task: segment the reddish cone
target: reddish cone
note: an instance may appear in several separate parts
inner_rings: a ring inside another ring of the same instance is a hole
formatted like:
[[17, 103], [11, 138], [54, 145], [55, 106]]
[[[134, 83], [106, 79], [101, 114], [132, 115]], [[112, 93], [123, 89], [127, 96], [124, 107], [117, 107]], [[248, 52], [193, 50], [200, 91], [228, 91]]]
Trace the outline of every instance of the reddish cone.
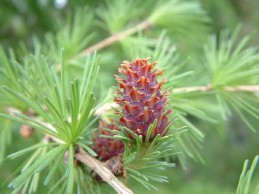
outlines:
[[107, 128], [113, 130], [121, 130], [111, 122], [110, 124], [105, 123], [104, 121], [100, 121], [98, 130], [99, 130], [98, 134], [96, 134], [96, 136], [93, 140], [93, 144], [92, 148], [96, 153], [98, 158], [99, 158], [103, 161], [109, 160], [111, 157], [115, 156], [122, 155], [122, 154], [124, 150], [124, 145], [122, 141], [120, 140], [115, 140], [111, 138], [100, 137], [100, 135], [105, 135], [112, 136], [115, 134], [104, 129]]
[[[118, 81], [121, 90], [117, 89], [116, 93], [118, 94], [118, 97], [115, 97], [115, 101], [122, 107], [121, 116], [119, 120], [119, 124], [128, 128], [138, 135], [142, 135], [143, 139], [147, 138], [146, 137], [148, 128], [156, 119], [157, 121], [154, 131], [151, 135], [149, 140], [152, 141], [158, 133], [163, 136], [167, 133], [170, 123], [168, 116], [172, 111], [170, 110], [164, 110], [168, 102], [168, 97], [167, 99], [168, 92], [167, 91], [163, 93], [161, 91], [162, 85], [166, 82], [163, 79], [159, 84], [157, 80], [157, 76], [161, 75], [162, 71], [154, 67], [156, 63], [149, 63], [147, 59], [137, 59], [132, 62], [125, 61], [121, 64], [121, 68], [119, 68], [119, 71], [124, 77], [116, 76], [116, 80]], [[134, 138], [130, 133], [129, 135], [132, 139]]]

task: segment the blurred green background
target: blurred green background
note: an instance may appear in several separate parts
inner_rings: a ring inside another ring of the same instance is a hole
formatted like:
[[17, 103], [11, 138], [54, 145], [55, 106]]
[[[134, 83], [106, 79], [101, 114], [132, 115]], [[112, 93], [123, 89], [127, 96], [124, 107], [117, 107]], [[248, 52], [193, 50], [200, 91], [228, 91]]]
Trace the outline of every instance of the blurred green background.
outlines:
[[[252, 161], [255, 155], [259, 153], [259, 135], [251, 132], [237, 116], [233, 115], [226, 124], [215, 124], [213, 128], [207, 126], [202, 122], [193, 120], [199, 128], [203, 129], [206, 136], [202, 153], [205, 164], [196, 163], [192, 161], [189, 161], [187, 170], [183, 170], [179, 165], [173, 169], [167, 170], [163, 173], [169, 177], [169, 183], [165, 184], [154, 183], [161, 194], [201, 194], [205, 193], [214, 194], [234, 193], [237, 186], [240, 173], [245, 159]], [[15, 0], [0, 0], [0, 42], [6, 50], [10, 47], [15, 49], [20, 41], [24, 41], [29, 48], [32, 47], [32, 40], [34, 36], [41, 38], [48, 32], [54, 31], [57, 21], [61, 20], [65, 15], [76, 7], [88, 5], [93, 9], [103, 3], [103, 1], [71, 0], [58, 0], [54, 1], [48, 0], [29, 0], [25, 1]], [[211, 19], [211, 31], [217, 33], [224, 28], [234, 29], [240, 22], [243, 26], [241, 34], [245, 34], [255, 32], [251, 45], [258, 45], [259, 41], [259, 0], [200, 0], [202, 5]], [[19, 160], [8, 161], [6, 160], [0, 168], [0, 184], [1, 189], [0, 193], [10, 193], [7, 187], [8, 180], [6, 178], [10, 176], [18, 166], [22, 165]], [[14, 126], [14, 134], [12, 144], [7, 148], [7, 153], [11, 153], [18, 150], [26, 147], [38, 141], [37, 137], [30, 139], [24, 139], [20, 138], [18, 130]], [[142, 193], [147, 192], [150, 194], [158, 192], [154, 190], [148, 191], [140, 185], [133, 182], [129, 182], [130, 187], [137, 193]], [[256, 185], [259, 178], [259, 168], [257, 168], [253, 181], [252, 186]], [[258, 121], [253, 120], [254, 126], [259, 126]], [[42, 186], [42, 192], [38, 193], [45, 193], [47, 189]], [[109, 72], [109, 67], [104, 69]]]

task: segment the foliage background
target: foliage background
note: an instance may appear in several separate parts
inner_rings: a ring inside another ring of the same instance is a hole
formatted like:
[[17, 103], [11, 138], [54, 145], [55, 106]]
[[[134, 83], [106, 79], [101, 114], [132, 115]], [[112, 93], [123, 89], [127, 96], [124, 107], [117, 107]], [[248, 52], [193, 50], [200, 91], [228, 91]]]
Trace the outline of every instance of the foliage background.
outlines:
[[[166, 184], [155, 184], [161, 193], [176, 193], [180, 194], [199, 193], [234, 193], [236, 188], [243, 164], [244, 160], [249, 158], [250, 162], [258, 152], [259, 144], [259, 138], [258, 133], [253, 133], [240, 119], [237, 115], [233, 114], [226, 123], [219, 123], [211, 125], [191, 117], [190, 118], [206, 135], [202, 153], [206, 165], [189, 161], [188, 167], [185, 171], [179, 166], [173, 169], [168, 170], [164, 173], [170, 178], [170, 182]], [[23, 40], [29, 48], [32, 48], [32, 41], [35, 36], [43, 40], [46, 33], [55, 31], [60, 21], [64, 20], [65, 16], [77, 7], [89, 5], [93, 12], [103, 5], [103, 1], [72, 0], [68, 0], [64, 6], [57, 3], [62, 1], [38, 0], [39, 1], [31, 0], [24, 1], [14, 0], [2, 0], [0, 3], [0, 42], [6, 51], [10, 46], [16, 51], [19, 42]], [[255, 46], [259, 44], [259, 35], [257, 31], [259, 30], [259, 1], [255, 0], [200, 0], [201, 4], [211, 19], [210, 32], [217, 33], [226, 28], [231, 30], [235, 29], [238, 24], [242, 23], [241, 33], [240, 37], [246, 34], [255, 32], [253, 40], [248, 43]], [[101, 68], [100, 77], [102, 85], [101, 88], [105, 88], [114, 84], [114, 77], [109, 75], [115, 74], [117, 68], [121, 61], [127, 59], [125, 53], [120, 51], [120, 47], [116, 43], [111, 47], [118, 52], [111, 57], [105, 50], [101, 54]], [[39, 137], [36, 136], [30, 139], [24, 139], [19, 136], [18, 125], [13, 127], [13, 132], [12, 143], [7, 149], [7, 153], [11, 153], [31, 145], [39, 141]], [[10, 193], [6, 186], [6, 180], [20, 164], [20, 160], [7, 160], [0, 168], [0, 183], [1, 193]], [[100, 40], [115, 32], [120, 31], [120, 26], [113, 25], [114, 29], [104, 30], [99, 26], [97, 40]], [[190, 48], [182, 48], [182, 55], [198, 55], [201, 49], [200, 45], [190, 43]], [[132, 182], [128, 184], [134, 188], [135, 193], [143, 193], [146, 189]], [[259, 180], [259, 169], [256, 170], [252, 185], [256, 185], [256, 180]], [[251, 118], [251, 121], [258, 130], [259, 125], [258, 120]], [[211, 113], [215, 120], [220, 116], [215, 109]], [[42, 194], [47, 189], [42, 187]], [[192, 45], [196, 51], [192, 53]], [[135, 10], [142, 12], [149, 10]], [[153, 190], [148, 193], [157, 193]], [[208, 107], [209, 110], [215, 107]], [[105, 2], [109, 5], [109, 0]], [[169, 36], [173, 36], [168, 32]]]

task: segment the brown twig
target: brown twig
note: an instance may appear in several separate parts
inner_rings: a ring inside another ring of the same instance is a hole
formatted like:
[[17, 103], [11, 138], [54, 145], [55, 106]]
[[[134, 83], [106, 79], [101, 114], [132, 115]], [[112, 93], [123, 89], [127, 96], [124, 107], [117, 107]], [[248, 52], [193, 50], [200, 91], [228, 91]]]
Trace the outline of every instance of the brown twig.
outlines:
[[111, 36], [105, 39], [94, 45], [87, 48], [73, 58], [78, 58], [86, 56], [88, 54], [101, 49], [110, 45], [115, 42], [119, 41], [126, 37], [135, 33], [139, 31], [144, 30], [150, 27], [151, 26], [151, 22], [147, 19], [145, 20], [133, 27], [121, 32], [114, 34]]
[[259, 85], [238, 85], [240, 86], [226, 87], [224, 88], [228, 91], [238, 92], [239, 91], [246, 92], [259, 93]]
[[[224, 90], [232, 92], [246, 92], [255, 93], [259, 93], [259, 85], [240, 85], [238, 86], [227, 86], [223, 88]], [[173, 93], [180, 93], [199, 92], [209, 92], [214, 90], [214, 88], [210, 85], [206, 85], [208, 86], [197, 86], [187, 87], [177, 88], [173, 89]], [[113, 103], [109, 103], [105, 104], [99, 108], [95, 111], [95, 115], [98, 116], [102, 115], [105, 112], [113, 108], [119, 107], [118, 106], [118, 104], [114, 102]]]
[[[223, 88], [223, 89], [227, 91], [238, 92], [245, 92], [258, 93], [259, 91], [259, 85], [241, 85], [237, 86], [227, 86]], [[215, 90], [211, 85], [206, 85], [208, 86], [197, 86], [189, 87], [177, 88], [173, 89], [174, 94], [175, 93], [188, 92], [207, 92]]]
[[175, 88], [173, 89], [173, 93], [181, 93], [196, 92], [208, 92], [213, 90], [214, 89], [210, 86], [212, 85], [208, 85], [206, 86], [195, 86], [189, 87]]
[[80, 149], [78, 153], [75, 154], [75, 158], [86, 165], [98, 174], [102, 179], [103, 180], [109, 184], [115, 189], [117, 193], [122, 194], [133, 194], [133, 192], [128, 188], [120, 181], [116, 178], [112, 172], [101, 162], [88, 154], [88, 153], [81, 149]]

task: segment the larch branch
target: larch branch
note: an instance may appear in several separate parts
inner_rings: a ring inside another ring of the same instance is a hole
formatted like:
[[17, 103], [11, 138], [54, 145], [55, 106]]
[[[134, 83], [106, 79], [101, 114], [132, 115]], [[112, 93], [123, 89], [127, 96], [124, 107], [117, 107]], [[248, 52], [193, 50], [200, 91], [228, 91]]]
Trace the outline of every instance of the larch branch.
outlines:
[[[119, 194], [135, 194], [121, 182], [106, 166], [105, 163], [103, 163], [93, 157], [83, 150], [79, 148], [79, 152], [75, 154], [75, 158], [78, 160], [83, 163], [95, 172], [106, 182]], [[43, 142], [48, 143], [49, 143], [51, 139], [53, 141], [58, 143], [63, 144], [64, 142], [58, 139], [47, 134], [43, 137]], [[12, 116], [16, 116], [17, 113], [22, 113], [21, 111], [15, 108], [9, 107], [5, 109], [8, 114]], [[41, 121], [36, 118], [34, 119], [36, 119], [43, 124], [47, 126], [52, 130], [55, 131], [54, 127], [48, 123]]]
[[[85, 57], [86, 55], [91, 53], [95, 51], [101, 50], [101, 49], [106, 47], [131, 35], [139, 31], [144, 30], [150, 27], [153, 24], [147, 19], [134, 26], [133, 27], [121, 32], [114, 34], [107, 38], [87, 48], [81, 52], [70, 59], [71, 61], [75, 59]], [[61, 64], [56, 64], [56, 70], [59, 71], [60, 71], [61, 67]]]
[[117, 193], [122, 194], [133, 194], [133, 192], [128, 188], [120, 181], [114, 175], [103, 163], [91, 156], [86, 152], [84, 150], [80, 149], [78, 153], [75, 154], [75, 158], [86, 165], [98, 174], [103, 180], [109, 184], [115, 189]]
[[[208, 92], [216, 90], [210, 85], [206, 85], [208, 86], [195, 86], [178, 88], [174, 88], [172, 91], [175, 93], [181, 93], [200, 92]], [[226, 86], [223, 88], [225, 91], [236, 92], [246, 92], [255, 93], [259, 93], [259, 85], [239, 85], [237, 86]], [[98, 116], [102, 115], [105, 112], [113, 108], [115, 108], [118, 106], [117, 103], [113, 102], [114, 103], [109, 103], [105, 104], [99, 108], [95, 111], [95, 115]]]
[[[122, 183], [117, 178], [105, 165], [105, 164], [96, 159], [83, 150], [81, 148], [78, 153], [75, 154], [75, 158], [86, 165], [91, 169], [97, 173], [101, 178], [109, 184], [115, 189], [117, 193], [122, 194], [133, 194], [133, 192]], [[234, 92], [244, 92], [259, 93], [259, 85], [240, 85], [236, 86], [225, 86], [223, 89], [227, 91]], [[173, 92], [177, 93], [186, 92], [209, 92], [215, 90], [211, 85], [206, 85], [208, 86], [197, 86], [178, 88], [173, 89]], [[118, 105], [115, 103], [109, 103], [100, 108], [96, 110], [95, 115], [100, 115], [113, 107], [115, 107]], [[22, 112], [14, 108], [8, 107], [7, 106], [6, 110], [10, 115], [15, 116], [16, 113], [20, 113]], [[64, 143], [59, 140], [55, 138], [48, 135], [44, 138], [48, 140], [51, 139], [54, 141], [60, 143]], [[55, 130], [50, 124], [46, 123], [45, 123], [49, 128]], [[44, 122], [40, 122], [43, 123], [44, 125]]]
[[[245, 92], [258, 93], [259, 91], [259, 85], [238, 85], [236, 86], [227, 86], [223, 87], [223, 90], [235, 92]], [[177, 88], [173, 89], [174, 94], [175, 93], [188, 92], [207, 92], [215, 90], [216, 89], [212, 87], [214, 86], [208, 85], [206, 86], [195, 86], [189, 87]]]
[[149, 20], [145, 20], [135, 26], [124, 31], [114, 34], [107, 38], [92, 46], [87, 48], [73, 58], [78, 58], [86, 56], [88, 54], [101, 49], [110, 45], [114, 43], [115, 42], [119, 41], [126, 37], [131, 35], [139, 31], [144, 30], [150, 27], [151, 26], [151, 22]]

